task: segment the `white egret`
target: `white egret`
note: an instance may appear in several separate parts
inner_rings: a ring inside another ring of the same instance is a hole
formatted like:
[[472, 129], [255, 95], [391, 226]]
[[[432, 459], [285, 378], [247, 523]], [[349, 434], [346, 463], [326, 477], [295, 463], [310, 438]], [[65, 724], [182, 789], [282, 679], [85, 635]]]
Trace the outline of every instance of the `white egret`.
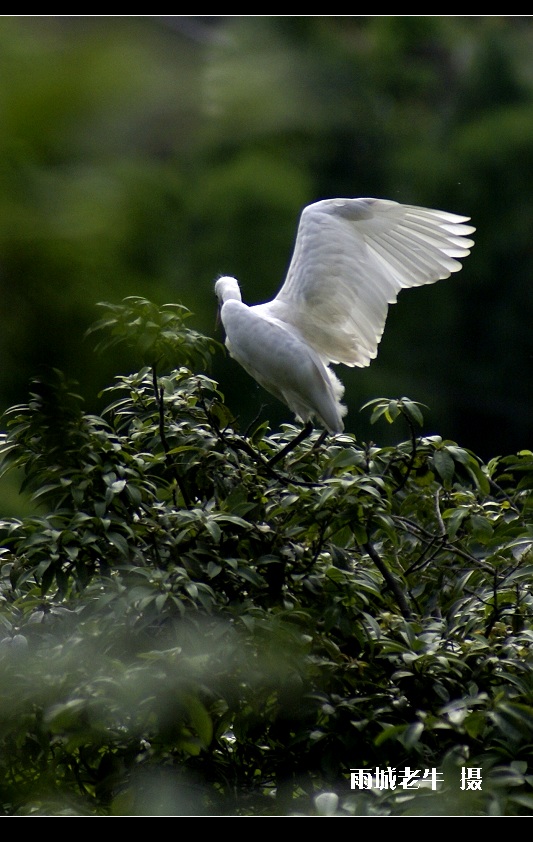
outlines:
[[218, 279], [215, 286], [229, 354], [262, 386], [286, 405], [305, 426], [297, 440], [310, 433], [314, 417], [326, 431], [336, 435], [344, 429], [343, 417], [347, 411], [341, 400], [345, 389], [330, 367], [331, 363], [365, 367], [375, 358], [384, 328], [389, 304], [395, 303], [400, 289], [436, 282], [462, 269], [459, 260], [469, 254], [474, 242], [467, 237], [476, 229], [466, 224], [470, 217], [374, 198], [338, 198], [319, 201], [303, 208], [292, 257], [284, 284], [271, 301], [253, 306], [243, 304], [237, 279], [225, 276]]

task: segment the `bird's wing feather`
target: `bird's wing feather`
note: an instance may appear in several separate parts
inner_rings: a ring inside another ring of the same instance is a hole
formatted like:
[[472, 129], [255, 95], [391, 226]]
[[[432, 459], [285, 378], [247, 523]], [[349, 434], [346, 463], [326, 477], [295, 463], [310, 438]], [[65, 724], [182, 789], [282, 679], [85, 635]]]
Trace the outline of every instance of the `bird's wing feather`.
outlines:
[[462, 267], [458, 259], [467, 256], [474, 242], [467, 237], [476, 229], [466, 224], [468, 218], [440, 211], [399, 204], [390, 200], [370, 199], [334, 199], [317, 202], [305, 208], [301, 216], [294, 251], [285, 282], [272, 302], [256, 306], [263, 316], [291, 325], [325, 360], [366, 367], [375, 356], [384, 328], [389, 304], [394, 303], [401, 289], [431, 283], [447, 277]]

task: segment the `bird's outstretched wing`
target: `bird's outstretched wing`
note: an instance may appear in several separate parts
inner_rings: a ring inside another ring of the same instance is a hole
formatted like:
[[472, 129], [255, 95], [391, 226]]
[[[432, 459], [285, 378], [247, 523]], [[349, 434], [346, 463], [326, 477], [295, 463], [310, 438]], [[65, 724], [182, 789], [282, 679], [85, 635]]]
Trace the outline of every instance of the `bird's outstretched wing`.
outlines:
[[462, 268], [458, 258], [466, 257], [474, 242], [467, 237], [476, 229], [466, 224], [469, 218], [441, 211], [405, 205], [388, 200], [363, 198], [323, 200], [308, 206], [302, 212], [293, 255], [284, 284], [273, 301], [257, 306], [264, 316], [293, 327], [327, 361], [365, 367], [375, 357], [384, 328], [389, 304], [394, 303], [401, 289], [435, 282]]

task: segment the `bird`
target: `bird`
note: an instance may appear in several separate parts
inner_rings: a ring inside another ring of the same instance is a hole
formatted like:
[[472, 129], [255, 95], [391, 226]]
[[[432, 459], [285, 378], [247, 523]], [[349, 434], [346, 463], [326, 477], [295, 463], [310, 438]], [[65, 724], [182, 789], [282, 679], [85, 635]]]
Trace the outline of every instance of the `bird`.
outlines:
[[468, 256], [474, 243], [470, 236], [476, 229], [468, 224], [470, 217], [381, 198], [328, 198], [306, 205], [301, 212], [292, 255], [284, 281], [273, 300], [249, 306], [243, 302], [238, 280], [229, 276], [219, 277], [214, 283], [227, 351], [262, 387], [286, 405], [303, 427], [294, 444], [311, 434], [314, 420], [323, 428], [322, 436], [342, 434], [347, 407], [342, 403], [344, 387], [330, 365], [344, 364], [349, 367], [366, 367], [376, 357], [385, 326], [389, 305], [395, 303], [401, 289], [430, 284], [448, 277], [462, 268], [461, 258]]

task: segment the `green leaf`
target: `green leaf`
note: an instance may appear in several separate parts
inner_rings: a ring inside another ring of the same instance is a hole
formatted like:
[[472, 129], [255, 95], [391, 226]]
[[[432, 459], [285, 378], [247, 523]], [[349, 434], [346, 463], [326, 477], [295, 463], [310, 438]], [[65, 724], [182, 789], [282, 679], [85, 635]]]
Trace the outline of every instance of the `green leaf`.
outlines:
[[407, 749], [412, 748], [419, 742], [424, 730], [424, 726], [422, 722], [415, 722], [408, 725], [402, 735], [402, 741]]
[[436, 450], [433, 455], [432, 460], [435, 469], [443, 481], [445, 485], [450, 486], [453, 480], [455, 472], [455, 464], [453, 459], [446, 448], [441, 450]]
[[110, 542], [119, 552], [122, 556], [127, 557], [131, 554], [130, 553], [128, 542], [124, 536], [119, 533], [112, 531], [107, 531], [107, 537]]

